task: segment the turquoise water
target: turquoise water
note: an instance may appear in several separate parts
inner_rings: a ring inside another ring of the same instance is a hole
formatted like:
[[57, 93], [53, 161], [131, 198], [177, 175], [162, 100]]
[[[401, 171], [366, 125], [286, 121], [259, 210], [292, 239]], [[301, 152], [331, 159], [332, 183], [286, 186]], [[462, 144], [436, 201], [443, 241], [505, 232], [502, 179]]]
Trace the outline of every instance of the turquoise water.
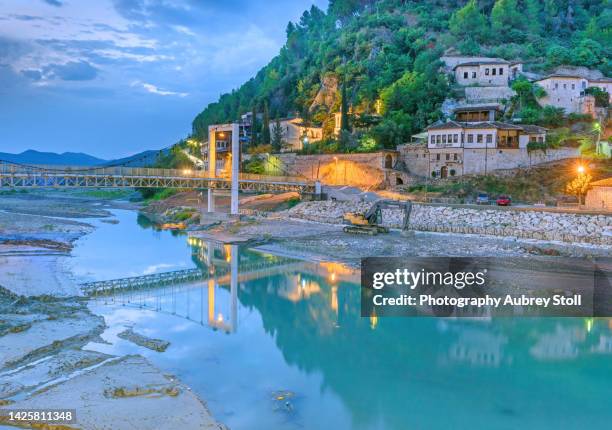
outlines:
[[[359, 274], [343, 266], [331, 263], [316, 264], [281, 258], [255, 251], [199, 242], [187, 243], [187, 238], [138, 227], [134, 213], [125, 212], [119, 225], [106, 224], [77, 249], [75, 262], [88, 261], [87, 276], [100, 279], [124, 270], [139, 274], [151, 264], [172, 264], [174, 269], [197, 266], [214, 273], [213, 279], [113, 296], [92, 302], [92, 309], [104, 316], [109, 327], [102, 337], [110, 344], [91, 344], [90, 348], [114, 354], [140, 353], [167, 372], [171, 372], [205, 399], [214, 416], [234, 430], [249, 429], [545, 429], [610, 429], [612, 410], [609, 406], [612, 387], [612, 325], [608, 319], [527, 319], [463, 320], [420, 318], [360, 318]], [[144, 349], [115, 336], [129, 326], [146, 335], [172, 342], [164, 354]], [[123, 251], [105, 257], [106, 264], [99, 266], [87, 259], [117, 234], [125, 239]], [[137, 268], [132, 269], [128, 259], [145, 244], [149, 255], [137, 258]], [[112, 262], [114, 258], [128, 260], [125, 268]], [[232, 278], [232, 262], [237, 269]]]

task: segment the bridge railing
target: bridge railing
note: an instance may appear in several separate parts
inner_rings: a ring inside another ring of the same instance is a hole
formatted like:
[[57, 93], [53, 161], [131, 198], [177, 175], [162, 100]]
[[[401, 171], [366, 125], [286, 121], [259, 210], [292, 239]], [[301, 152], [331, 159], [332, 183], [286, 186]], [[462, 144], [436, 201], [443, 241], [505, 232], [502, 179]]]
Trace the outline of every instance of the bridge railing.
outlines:
[[116, 166], [106, 167], [84, 166], [37, 165], [24, 165], [11, 163], [0, 161], [0, 173], [5, 174], [54, 175], [71, 175], [126, 176], [159, 177], [207, 178], [209, 173], [206, 171], [191, 169], [173, 169], [129, 167]]
[[[113, 166], [109, 167], [79, 166], [37, 165], [24, 165], [7, 162], [0, 160], [0, 174], [9, 175], [33, 175], [56, 176], [111, 176], [124, 177], [128, 176], [137, 177], [176, 178], [209, 178], [209, 174], [207, 170], [150, 168]], [[293, 183], [310, 184], [315, 182], [300, 177], [290, 176], [280, 176], [240, 173], [239, 180], [242, 181], [282, 183]], [[230, 180], [229, 175], [224, 175], [219, 177], [220, 180]]]

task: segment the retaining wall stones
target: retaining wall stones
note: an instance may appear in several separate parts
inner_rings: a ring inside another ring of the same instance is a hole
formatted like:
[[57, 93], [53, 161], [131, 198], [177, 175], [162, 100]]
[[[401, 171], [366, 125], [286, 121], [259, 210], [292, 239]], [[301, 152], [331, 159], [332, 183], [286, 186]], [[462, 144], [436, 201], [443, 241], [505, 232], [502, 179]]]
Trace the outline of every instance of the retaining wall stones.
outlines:
[[[612, 231], [612, 216], [565, 213], [531, 210], [508, 210], [460, 208], [414, 204], [410, 222], [411, 228], [421, 231], [459, 233], [466, 234], [481, 234], [543, 240], [550, 240], [574, 243], [585, 243], [612, 246], [612, 235], [605, 235], [604, 231]], [[343, 215], [347, 212], [365, 212], [372, 203], [356, 202], [322, 201], [320, 202], [304, 202], [285, 212], [287, 216], [321, 222], [339, 224], [343, 223]], [[383, 211], [383, 224], [393, 228], [399, 228], [403, 217], [402, 210], [390, 209]]]

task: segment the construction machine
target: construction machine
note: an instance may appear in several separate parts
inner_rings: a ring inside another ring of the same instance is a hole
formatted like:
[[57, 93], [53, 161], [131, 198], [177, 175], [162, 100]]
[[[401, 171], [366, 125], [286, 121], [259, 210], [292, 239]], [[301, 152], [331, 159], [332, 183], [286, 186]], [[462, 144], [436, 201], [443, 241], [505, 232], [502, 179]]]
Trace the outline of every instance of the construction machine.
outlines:
[[365, 213], [351, 212], [346, 213], [343, 217], [345, 224], [349, 224], [342, 229], [347, 233], [375, 235], [382, 233], [389, 233], [389, 228], [382, 226], [382, 210], [390, 208], [398, 208], [403, 210], [404, 214], [402, 225], [402, 231], [408, 231], [409, 220], [413, 204], [409, 201], [383, 200], [377, 200]]

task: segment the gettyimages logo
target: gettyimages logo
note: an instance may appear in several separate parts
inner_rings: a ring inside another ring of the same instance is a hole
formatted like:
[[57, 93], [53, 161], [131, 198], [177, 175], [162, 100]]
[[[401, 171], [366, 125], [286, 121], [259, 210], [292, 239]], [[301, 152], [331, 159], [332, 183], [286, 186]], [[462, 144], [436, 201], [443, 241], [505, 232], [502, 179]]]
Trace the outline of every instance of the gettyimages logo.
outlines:
[[405, 286], [413, 290], [420, 286], [451, 286], [458, 290], [472, 286], [483, 286], [485, 283], [485, 277], [487, 269], [477, 272], [430, 272], [423, 269], [418, 272], [411, 271], [405, 268], [403, 269], [396, 269], [395, 272], [374, 272], [372, 279], [372, 288], [377, 289], [381, 289], [387, 286]]
[[465, 258], [443, 257], [419, 258], [385, 258], [362, 259], [361, 316], [433, 316], [456, 317], [529, 316], [612, 316], [612, 259], [591, 260], [550, 257], [512, 258]]

